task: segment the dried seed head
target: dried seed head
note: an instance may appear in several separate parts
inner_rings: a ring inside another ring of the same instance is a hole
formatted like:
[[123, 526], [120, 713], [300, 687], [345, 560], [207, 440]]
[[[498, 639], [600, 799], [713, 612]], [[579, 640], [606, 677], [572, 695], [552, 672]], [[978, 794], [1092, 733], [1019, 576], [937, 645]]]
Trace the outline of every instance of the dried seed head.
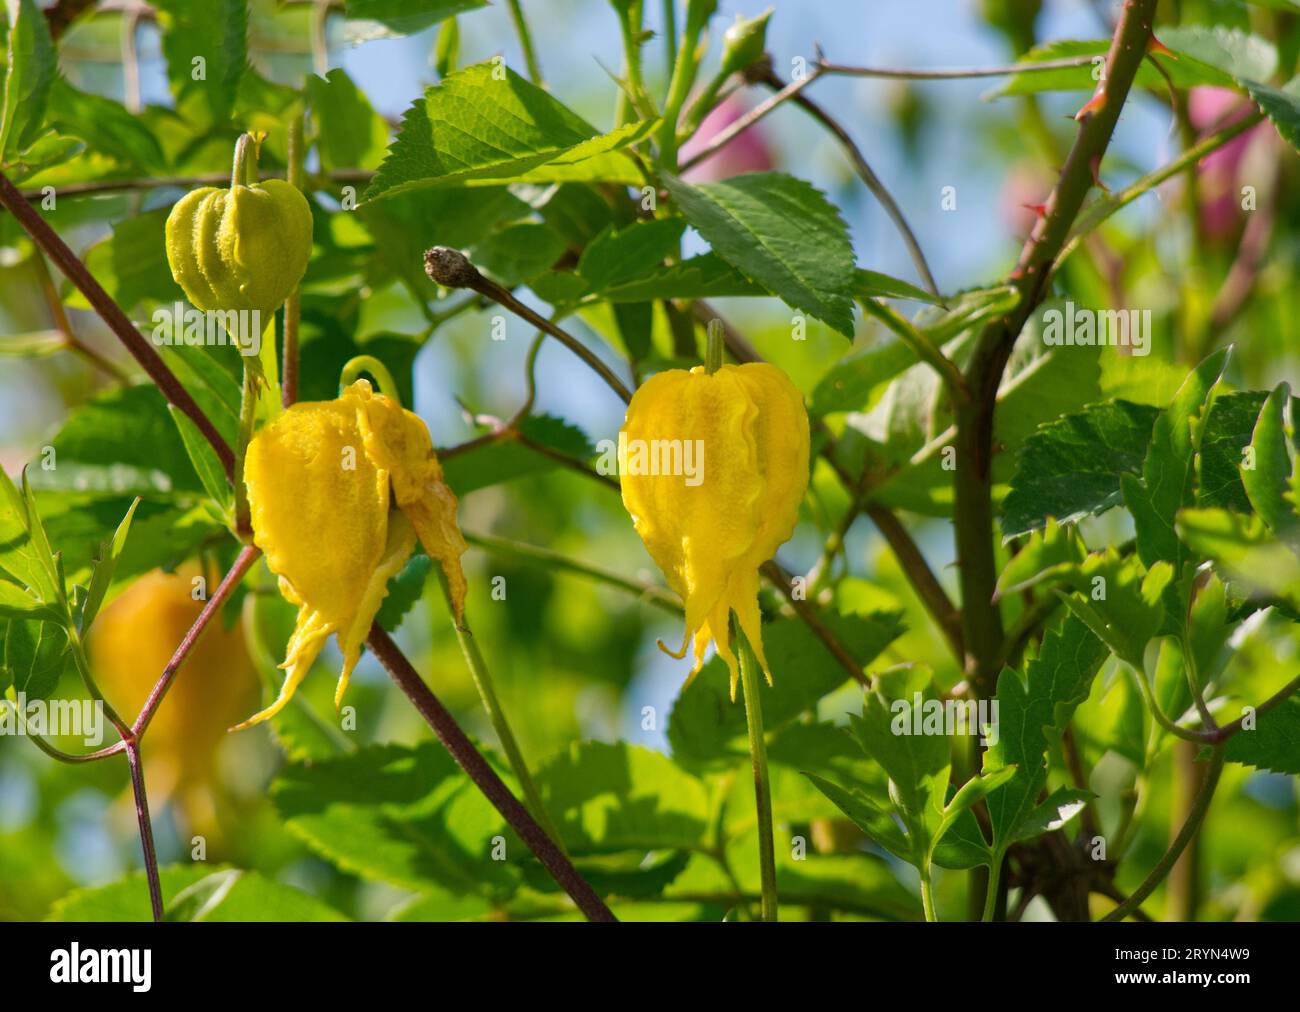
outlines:
[[473, 287], [482, 276], [464, 254], [450, 247], [438, 246], [427, 250], [424, 256], [425, 273], [436, 283], [448, 288], [460, 288]]

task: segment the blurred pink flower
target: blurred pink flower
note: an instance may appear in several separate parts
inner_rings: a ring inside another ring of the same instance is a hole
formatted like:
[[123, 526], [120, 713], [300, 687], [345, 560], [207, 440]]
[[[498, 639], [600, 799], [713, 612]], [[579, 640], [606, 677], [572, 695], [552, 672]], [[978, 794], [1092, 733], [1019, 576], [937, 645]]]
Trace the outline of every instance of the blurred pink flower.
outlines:
[[1019, 242], [1026, 239], [1036, 224], [1043, 204], [1052, 190], [1052, 180], [1046, 177], [1029, 162], [1020, 162], [1010, 167], [1004, 179], [999, 196], [999, 210], [1002, 221], [1010, 236]]
[[[755, 124], [742, 132], [715, 154], [683, 174], [683, 178], [692, 182], [706, 182], [719, 180], [746, 173], [771, 170], [774, 166], [772, 153], [759, 124]], [[697, 131], [681, 148], [681, 159], [684, 163], [707, 146], [710, 140], [748, 111], [745, 105], [733, 95], [728, 97], [707, 116]]]
[[[1230, 141], [1201, 160], [1197, 169], [1201, 192], [1201, 212], [1203, 227], [1212, 238], [1221, 239], [1232, 235], [1240, 226], [1242, 219], [1240, 187], [1249, 181], [1242, 178], [1242, 171], [1249, 148], [1255, 143], [1268, 143], [1273, 131], [1266, 123], [1261, 123]], [[1246, 117], [1253, 107], [1249, 100], [1231, 89], [1212, 87], [1195, 87], [1188, 94], [1188, 113], [1191, 124], [1202, 137]]]

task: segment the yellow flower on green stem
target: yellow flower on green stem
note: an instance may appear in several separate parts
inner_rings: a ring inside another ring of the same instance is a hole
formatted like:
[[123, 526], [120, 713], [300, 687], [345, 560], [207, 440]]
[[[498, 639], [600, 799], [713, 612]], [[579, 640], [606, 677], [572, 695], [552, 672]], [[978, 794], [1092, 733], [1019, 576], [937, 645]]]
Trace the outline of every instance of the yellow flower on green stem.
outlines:
[[[666, 370], [651, 377], [634, 393], [619, 440], [622, 499], [646, 548], [685, 603], [685, 637], [679, 658], [693, 639], [695, 676], [711, 640], [730, 671], [733, 700], [740, 669], [730, 643], [729, 616], [733, 611], [769, 682], [771, 677], [762, 647], [758, 601], [759, 569], [792, 534], [808, 481], [810, 441], [809, 424], [801, 395], [782, 371], [766, 362], [724, 366], [712, 374], [702, 366], [689, 370]], [[662, 461], [693, 459], [699, 475], [666, 474]]]
[[240, 729], [270, 718], [288, 703], [330, 636], [336, 635], [344, 662], [334, 699], [339, 705], [390, 580], [408, 560], [418, 539], [430, 557], [439, 562], [449, 584], [456, 621], [461, 619], [466, 588], [460, 557], [467, 547], [456, 521], [457, 499], [445, 483], [425, 422], [391, 398], [373, 392], [368, 380], [353, 382], [336, 401], [296, 403], [258, 433], [249, 444], [245, 472], [254, 538], [286, 599], [300, 608], [284, 662], [286, 677], [276, 702], [234, 728]]

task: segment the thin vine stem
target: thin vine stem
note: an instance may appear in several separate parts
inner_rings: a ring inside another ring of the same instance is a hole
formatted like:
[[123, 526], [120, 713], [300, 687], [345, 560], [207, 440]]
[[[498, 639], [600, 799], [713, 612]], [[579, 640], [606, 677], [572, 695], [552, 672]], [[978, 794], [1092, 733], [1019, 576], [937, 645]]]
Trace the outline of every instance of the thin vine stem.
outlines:
[[[901, 207], [867, 160], [860, 147], [842, 124], [809, 96], [800, 91], [789, 96], [793, 102], [816, 120], [835, 137], [845, 152], [864, 184], [884, 209], [902, 239], [915, 268], [929, 293], [943, 304], [943, 298], [920, 243]], [[767, 63], [764, 73], [764, 81], [779, 93], [785, 85]]]
[[547, 834], [562, 850], [563, 842], [550, 817], [495, 690], [491, 674], [468, 623], [463, 616], [458, 622], [454, 617], [454, 602], [445, 575], [439, 570], [439, 582], [449, 611], [453, 616], [453, 626], [467, 666], [470, 671], [481, 700], [523, 793], [525, 801], [531, 813]]
[[738, 622], [733, 624], [738, 655], [747, 724], [754, 784], [760, 866], [762, 920], [775, 923], [778, 916], [778, 907], [770, 781], [760, 693], [761, 678], [756, 657]]
[[153, 921], [158, 922], [164, 918], [164, 909], [159, 870], [151, 823], [141, 758], [139, 741], [133, 738], [125, 743], [137, 819], [150, 898]]
[[[299, 382], [299, 351], [301, 316], [301, 281], [286, 300], [283, 318], [283, 335], [281, 388], [282, 406], [287, 408], [297, 401]], [[296, 113], [290, 121], [288, 134], [287, 181], [301, 191], [304, 183], [304, 130], [302, 113]]]
[[496, 554], [539, 563], [552, 570], [564, 570], [627, 592], [674, 615], [681, 615], [683, 611], [681, 599], [668, 588], [627, 578], [615, 572], [574, 559], [550, 549], [496, 536], [463, 531], [466, 541], [470, 544]]
[[877, 319], [912, 348], [920, 358], [933, 368], [944, 383], [954, 403], [964, 403], [970, 399], [970, 391], [958, 366], [942, 352], [926, 334], [881, 300], [866, 298], [859, 301], [863, 310]]
[[625, 403], [631, 401], [631, 392], [621, 380], [589, 349], [569, 333], [526, 306], [506, 288], [482, 275], [462, 252], [447, 247], [435, 247], [425, 252], [425, 271], [434, 282], [447, 288], [470, 288], [523, 319], [534, 327], [556, 338], [587, 364]]
[[1063, 246], [1053, 262], [1052, 271], [1057, 271], [1091, 233], [1114, 214], [1143, 195], [1201, 160], [1262, 121], [1264, 114], [1258, 113], [1246, 117], [1205, 138], [1163, 166], [1143, 176], [1127, 187], [1090, 207], [1080, 218], [1070, 238]]
[[1209, 809], [1220, 778], [1226, 757], [1226, 749], [1221, 745], [1213, 749], [1209, 767], [1200, 789], [1189, 810], [1187, 818], [1176, 837], [1166, 852], [1139, 886], [1127, 899], [1100, 920], [1104, 922], [1120, 921], [1139, 908], [1141, 904], [1164, 880], [1197, 832]]
[[253, 545], [246, 545], [240, 551], [230, 569], [209, 596], [198, 616], [184, 635], [151, 691], [132, 726], [133, 735], [138, 739], [143, 736], [186, 659], [205, 630], [224, 605], [240, 582], [260, 556], [260, 549]]
[[514, 27], [520, 43], [531, 82], [540, 87], [544, 87], [544, 82], [542, 74], [529, 27], [523, 11], [521, 0], [507, 0], [507, 4]]
[[617, 919], [565, 855], [506, 786], [419, 675], [385, 630], [376, 623], [371, 629], [368, 645], [456, 761], [540, 861], [555, 880], [566, 891], [589, 920], [611, 922]]
[[676, 170], [678, 157], [678, 122], [695, 80], [698, 68], [700, 38], [705, 28], [705, 21], [700, 16], [700, 7], [692, 3], [688, 8], [684, 27], [676, 48], [675, 57], [658, 133], [658, 159], [660, 164], [671, 170]]
[[817, 65], [825, 73], [845, 76], [910, 80], [957, 80], [1020, 75], [1024, 73], [1039, 73], [1057, 70], [1091, 66], [1095, 58], [1091, 56], [1080, 56], [1052, 60], [985, 67], [934, 69], [913, 69], [853, 66], [822, 61]]
[[1005, 858], [1005, 854], [995, 854], [988, 867], [988, 877], [985, 889], [984, 902], [981, 917], [982, 922], [992, 922], [996, 913], [1001, 872]]

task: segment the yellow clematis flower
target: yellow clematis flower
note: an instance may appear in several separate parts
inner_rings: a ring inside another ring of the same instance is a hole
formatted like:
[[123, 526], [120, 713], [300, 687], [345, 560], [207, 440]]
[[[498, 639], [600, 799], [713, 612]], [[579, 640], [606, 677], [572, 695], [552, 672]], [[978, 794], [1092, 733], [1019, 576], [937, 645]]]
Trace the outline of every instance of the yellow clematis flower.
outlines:
[[238, 730], [274, 716], [292, 697], [331, 634], [336, 635], [344, 661], [334, 700], [339, 706], [363, 644], [386, 592], [388, 580], [404, 566], [419, 538], [429, 556], [440, 563], [450, 587], [456, 621], [461, 621], [466, 585], [459, 558], [467, 548], [456, 519], [457, 499], [444, 480], [425, 422], [389, 397], [373, 393], [369, 381], [357, 379], [336, 401], [296, 403], [258, 433], [249, 444], [245, 472], [255, 544], [261, 548], [285, 598], [300, 608], [282, 667], [288, 671], [279, 696], [272, 705], [232, 729]]
[[730, 670], [733, 701], [739, 672], [729, 635], [729, 615], [733, 610], [770, 684], [771, 676], [762, 647], [758, 595], [758, 570], [792, 534], [808, 481], [810, 444], [809, 423], [801, 395], [784, 373], [770, 364], [725, 365], [710, 375], [704, 367], [660, 372], [644, 383], [631, 398], [618, 447], [623, 501], [646, 548], [685, 603], [685, 640], [677, 657], [683, 657], [693, 636], [695, 661], [691, 677], [698, 673], [711, 640]]

